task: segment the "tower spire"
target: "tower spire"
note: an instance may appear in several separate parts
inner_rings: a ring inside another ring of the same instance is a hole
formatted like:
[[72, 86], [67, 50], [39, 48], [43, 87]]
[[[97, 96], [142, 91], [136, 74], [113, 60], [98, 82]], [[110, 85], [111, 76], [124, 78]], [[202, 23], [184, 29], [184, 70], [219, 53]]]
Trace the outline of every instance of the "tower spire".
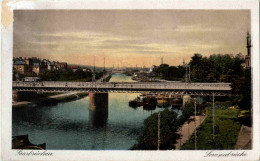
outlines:
[[247, 68], [251, 66], [251, 46], [252, 48], [251, 40], [251, 36], [249, 32], [247, 30], [247, 54], [245, 60], [246, 66]]
[[252, 47], [251, 42], [251, 36], [249, 32], [247, 32], [247, 47], [248, 51], [247, 49], [248, 54], [247, 52], [248, 56], [251, 56], [251, 45]]
[[94, 57], [93, 66], [94, 64], [93, 71], [92, 82], [95, 82], [95, 55]]
[[94, 73], [95, 71], [95, 55], [94, 57]]
[[104, 58], [104, 73], [105, 71], [105, 56]]

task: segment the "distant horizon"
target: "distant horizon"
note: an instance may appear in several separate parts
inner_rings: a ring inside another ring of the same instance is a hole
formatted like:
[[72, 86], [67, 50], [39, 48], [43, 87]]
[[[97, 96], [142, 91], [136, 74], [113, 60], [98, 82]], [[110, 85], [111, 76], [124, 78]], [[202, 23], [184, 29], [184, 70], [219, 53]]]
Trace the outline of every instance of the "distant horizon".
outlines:
[[[87, 65], [89, 64], [81, 64], [73, 63], [73, 62], [71, 63], [65, 62], [69, 65], [87, 66], [94, 67], [94, 66], [93, 64]], [[43, 60], [44, 59], [57, 62], [64, 62], [66, 61], [55, 60], [49, 59], [51, 58], [41, 57], [37, 57], [35, 58], [39, 58]], [[119, 68], [136, 68], [136, 65], [132, 65], [132, 67], [126, 66], [128, 67], [119, 66]], [[246, 54], [238, 53], [236, 54], [227, 54], [227, 55], [236, 56], [238, 54], [243, 54], [241, 55], [246, 56]], [[160, 63], [159, 65], [153, 64], [151, 64], [150, 66], [146, 66], [144, 67], [149, 68], [154, 65], [156, 66], [160, 66], [162, 64]], [[184, 63], [182, 62], [181, 64], [175, 65], [171, 65], [167, 63], [163, 63], [164, 64], [168, 64], [170, 66], [180, 66]], [[104, 66], [95, 66], [96, 68], [104, 68]], [[118, 64], [114, 64], [114, 68], [117, 68], [118, 66]], [[112, 66], [105, 66], [107, 68], [113, 68], [113, 64]], [[185, 63], [189, 63], [191, 59], [190, 57], [189, 61], [185, 61]], [[138, 66], [137, 64], [137, 68], [141, 68], [145, 66]], [[31, 57], [24, 57], [20, 56], [20, 57], [25, 58], [33, 58]], [[216, 54], [215, 55], [221, 54], [221, 55], [225, 55], [226, 54], [217, 53], [219, 54]], [[193, 53], [196, 54], [200, 54], [204, 57], [202, 54], [200, 53]], [[208, 57], [215, 54], [211, 54], [212, 55], [204, 56], [207, 57]], [[16, 58], [18, 57], [13, 57]]]
[[230, 54], [235, 55], [239, 53], [247, 55], [246, 42], [246, 35], [250, 30], [251, 26], [250, 21], [250, 10], [14, 10], [14, 32], [13, 57], [35, 57], [46, 58], [55, 61], [66, 62], [69, 64], [73, 64], [93, 66], [93, 57], [95, 56], [97, 66], [103, 67], [105, 57], [107, 67], [118, 66], [143, 66], [160, 65], [162, 57], [164, 63], [173, 66], [182, 65], [183, 59], [187, 64], [195, 53], [200, 53], [203, 57], [215, 54]]

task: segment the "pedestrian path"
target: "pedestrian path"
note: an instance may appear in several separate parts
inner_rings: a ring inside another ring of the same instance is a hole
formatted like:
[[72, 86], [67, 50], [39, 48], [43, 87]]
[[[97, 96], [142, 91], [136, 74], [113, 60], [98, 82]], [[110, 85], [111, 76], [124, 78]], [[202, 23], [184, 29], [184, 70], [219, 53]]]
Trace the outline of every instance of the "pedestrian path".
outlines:
[[239, 150], [244, 149], [250, 149], [252, 148], [251, 144], [252, 146], [252, 138], [251, 140], [252, 136], [252, 128], [244, 125], [242, 125], [240, 130], [239, 134], [235, 147], [235, 149]]
[[[195, 131], [195, 120], [193, 115], [192, 117], [191, 115], [190, 120], [192, 120], [188, 125], [188, 121], [185, 122], [182, 126], [177, 132], [177, 133], [181, 135], [181, 138], [177, 140], [177, 143], [175, 145], [175, 150], [180, 150], [181, 146], [185, 143], [186, 143], [186, 142]], [[196, 126], [197, 128], [202, 124], [206, 117], [207, 116], [196, 116]]]
[[68, 96], [73, 95], [75, 95], [79, 92], [71, 92], [67, 93], [64, 93], [56, 95], [50, 96], [47, 98], [59, 98]]

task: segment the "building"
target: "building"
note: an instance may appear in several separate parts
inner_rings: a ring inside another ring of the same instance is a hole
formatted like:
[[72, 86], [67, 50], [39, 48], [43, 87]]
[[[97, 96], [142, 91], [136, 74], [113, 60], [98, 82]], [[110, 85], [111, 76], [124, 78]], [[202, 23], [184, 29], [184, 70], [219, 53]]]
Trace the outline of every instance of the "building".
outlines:
[[37, 76], [40, 72], [40, 65], [36, 63], [33, 65], [33, 72], [37, 74]]
[[51, 70], [51, 71], [55, 69], [54, 63], [47, 59], [43, 59], [42, 61], [47, 65], [47, 70]]
[[69, 70], [70, 69], [74, 72], [78, 70], [79, 68], [80, 70], [80, 67], [76, 65], [69, 65], [67, 66]]
[[245, 60], [246, 68], [247, 68], [251, 67], [251, 46], [252, 48], [251, 41], [251, 36], [248, 31], [247, 36], [247, 54], [245, 58]]
[[33, 70], [33, 59], [30, 58], [26, 59], [25, 57], [25, 61], [28, 69], [27, 72], [32, 72]]
[[[21, 74], [27, 74], [25, 73], [32, 74], [34, 73], [38, 75], [41, 73], [47, 70], [51, 71], [54, 70], [66, 70], [67, 68], [67, 64], [68, 63], [64, 62], [51, 61], [47, 59], [40, 60], [42, 59], [36, 57], [26, 58], [18, 57], [14, 57], [13, 60], [13, 70], [16, 71]], [[73, 70], [75, 70], [74, 68]]]
[[15, 70], [16, 71], [21, 74], [25, 74], [27, 72], [27, 68], [28, 69], [25, 61], [21, 59], [14, 59], [13, 66], [13, 67]]
[[43, 61], [41, 61], [41, 60], [37, 58], [33, 58], [33, 72], [38, 75], [40, 73], [46, 70], [47, 70], [47, 63]]
[[149, 73], [153, 72], [156, 67], [155, 65], [152, 65], [150, 69], [149, 68]]
[[57, 62], [56, 67], [57, 65], [57, 70], [66, 70], [67, 68], [67, 63], [65, 62]]
[[92, 72], [92, 70], [88, 68], [83, 67], [82, 70], [85, 72]]
[[58, 70], [58, 62], [56, 61], [54, 61], [52, 62], [53, 66], [53, 70]]

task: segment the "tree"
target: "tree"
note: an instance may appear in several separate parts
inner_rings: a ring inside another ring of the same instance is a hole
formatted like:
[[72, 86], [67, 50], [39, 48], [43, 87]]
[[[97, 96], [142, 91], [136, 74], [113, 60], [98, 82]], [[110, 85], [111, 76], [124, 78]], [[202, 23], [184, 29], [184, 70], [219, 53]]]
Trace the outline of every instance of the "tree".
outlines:
[[[160, 120], [160, 148], [161, 150], [170, 149], [174, 149], [174, 145], [176, 142], [177, 137], [178, 139], [178, 134], [176, 134], [178, 126], [177, 125], [177, 114], [176, 112], [165, 109], [164, 111], [160, 112], [161, 117]], [[139, 137], [138, 144], [135, 144], [131, 149], [135, 150], [139, 149], [140, 150], [155, 150], [157, 149], [158, 141], [158, 113], [155, 113], [150, 116], [144, 121], [144, 129], [142, 135]]]
[[243, 82], [239, 82], [241, 83], [241, 95], [238, 104], [241, 109], [248, 110], [251, 112], [252, 103], [251, 92], [251, 69], [246, 69], [245, 74], [245, 80], [244, 78]]
[[191, 60], [189, 64], [194, 67], [196, 68], [198, 66], [202, 59], [202, 55], [198, 53], [195, 53], [193, 57], [191, 57]]

